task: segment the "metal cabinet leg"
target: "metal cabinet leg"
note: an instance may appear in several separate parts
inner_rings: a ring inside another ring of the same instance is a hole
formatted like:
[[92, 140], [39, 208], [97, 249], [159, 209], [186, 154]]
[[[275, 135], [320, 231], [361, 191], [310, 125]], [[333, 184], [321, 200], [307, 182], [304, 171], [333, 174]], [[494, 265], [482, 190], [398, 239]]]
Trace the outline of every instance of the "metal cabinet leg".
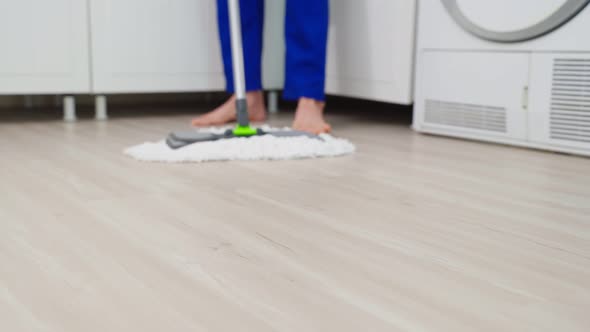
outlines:
[[54, 98], [54, 105], [57, 109], [58, 108], [62, 106], [62, 97], [59, 95], [55, 95]]
[[76, 108], [75, 97], [73, 96], [64, 96], [63, 99], [63, 111], [64, 115], [63, 117], [64, 121], [69, 122], [77, 121], [76, 120]]
[[107, 110], [107, 97], [104, 95], [98, 95], [96, 96], [95, 97], [95, 119], [98, 120], [106, 120], [108, 119]]
[[276, 91], [269, 91], [268, 94], [268, 102], [267, 100], [268, 107], [268, 111], [271, 113], [278, 113], [278, 92]]

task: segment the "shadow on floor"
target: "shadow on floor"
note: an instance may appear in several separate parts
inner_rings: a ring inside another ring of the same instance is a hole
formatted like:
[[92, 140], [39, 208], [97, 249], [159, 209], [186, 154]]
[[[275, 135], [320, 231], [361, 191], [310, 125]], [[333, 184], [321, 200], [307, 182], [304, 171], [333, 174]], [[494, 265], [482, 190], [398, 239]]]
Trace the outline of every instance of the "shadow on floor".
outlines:
[[[223, 93], [214, 93], [210, 94], [199, 94], [167, 96], [155, 99], [153, 94], [144, 97], [140, 95], [124, 96], [109, 96], [109, 118], [114, 119], [121, 118], [160, 117], [201, 114], [214, 108], [224, 101], [227, 96]], [[412, 106], [407, 106], [342, 97], [328, 96], [327, 101], [327, 116], [335, 118], [344, 125], [358, 123], [387, 123], [406, 126], [410, 125], [412, 120]], [[7, 123], [48, 122], [62, 121], [62, 108], [55, 106], [39, 106], [32, 108], [17, 107], [5, 108], [0, 108], [0, 124]], [[94, 115], [93, 107], [86, 104], [77, 107], [77, 115], [80, 120], [92, 119]], [[281, 113], [289, 114], [293, 112], [296, 106], [294, 102], [281, 101], [279, 105]]]

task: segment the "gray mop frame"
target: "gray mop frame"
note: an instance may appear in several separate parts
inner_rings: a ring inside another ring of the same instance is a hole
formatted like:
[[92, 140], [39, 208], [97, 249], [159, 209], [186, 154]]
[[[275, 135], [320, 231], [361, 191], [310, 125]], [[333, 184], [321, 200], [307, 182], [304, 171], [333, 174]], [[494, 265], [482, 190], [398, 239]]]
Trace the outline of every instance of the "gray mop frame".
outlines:
[[236, 97], [236, 109], [237, 121], [240, 126], [249, 126], [249, 119], [247, 105], [246, 94], [245, 75], [243, 49], [242, 39], [240, 11], [239, 4], [239, 0], [228, 0], [230, 31], [232, 62], [234, 81], [234, 89]]

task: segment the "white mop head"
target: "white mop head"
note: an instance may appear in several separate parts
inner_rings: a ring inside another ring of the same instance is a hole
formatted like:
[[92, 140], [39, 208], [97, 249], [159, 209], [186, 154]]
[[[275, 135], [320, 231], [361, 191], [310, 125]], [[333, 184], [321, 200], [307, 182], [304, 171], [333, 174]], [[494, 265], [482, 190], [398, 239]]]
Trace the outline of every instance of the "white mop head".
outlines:
[[[342, 156], [355, 152], [355, 147], [350, 141], [325, 134], [320, 134], [321, 140], [307, 137], [278, 137], [270, 135], [257, 136], [246, 138], [233, 138], [207, 142], [195, 143], [176, 150], [169, 147], [164, 140], [157, 142], [148, 142], [125, 149], [124, 153], [140, 161], [165, 162], [196, 162], [238, 160], [278, 160], [312, 158]], [[222, 133], [228, 128], [210, 128], [201, 130], [207, 132]], [[261, 127], [267, 132], [280, 129], [268, 127]], [[289, 130], [288, 127], [280, 130]]]

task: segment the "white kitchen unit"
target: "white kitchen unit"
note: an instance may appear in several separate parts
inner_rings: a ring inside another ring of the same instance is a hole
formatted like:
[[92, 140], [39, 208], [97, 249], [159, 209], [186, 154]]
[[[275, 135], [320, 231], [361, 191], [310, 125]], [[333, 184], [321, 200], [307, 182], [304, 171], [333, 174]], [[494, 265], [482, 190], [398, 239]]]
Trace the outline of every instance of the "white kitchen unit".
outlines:
[[2, 43], [0, 54], [0, 94], [8, 95], [17, 94], [67, 94], [90, 93], [88, 39], [87, 2], [78, 0], [1, 0], [0, 5], [0, 43]]
[[402, 104], [411, 104], [413, 99], [414, 56], [416, 13], [416, 0], [331, 0], [330, 33], [328, 52], [326, 91], [331, 94]]
[[[75, 94], [96, 94], [96, 119], [107, 119], [107, 94], [219, 91], [225, 88], [217, 29], [216, 1], [210, 0], [6, 0], [0, 2], [0, 40], [3, 44], [0, 62], [0, 94], [24, 95], [45, 94], [65, 95], [63, 116], [68, 120], [75, 120]], [[412, 103], [413, 60], [416, 0], [331, 0], [331, 11], [326, 90], [331, 94], [404, 104]], [[284, 79], [284, 0], [267, 0], [263, 82], [266, 89], [273, 91], [281, 90]], [[269, 100], [269, 109], [276, 109], [276, 93], [271, 93]]]
[[580, 154], [590, 155], [590, 40], [587, 36], [590, 29], [590, 0], [421, 0], [419, 6], [416, 84], [415, 88], [414, 129], [423, 132]]
[[206, 91], [221, 90], [225, 87], [217, 36], [215, 0], [90, 0], [91, 10], [92, 52], [92, 89], [95, 94]]
[[[330, 94], [403, 104], [413, 103], [414, 52], [416, 7], [416, 0], [330, 0], [330, 24], [327, 65], [326, 92]], [[281, 90], [284, 83], [284, 32], [285, 0], [267, 0], [265, 11], [265, 31], [263, 71], [263, 82], [266, 90]], [[274, 109], [274, 97], [271, 93], [269, 100], [269, 110]]]

